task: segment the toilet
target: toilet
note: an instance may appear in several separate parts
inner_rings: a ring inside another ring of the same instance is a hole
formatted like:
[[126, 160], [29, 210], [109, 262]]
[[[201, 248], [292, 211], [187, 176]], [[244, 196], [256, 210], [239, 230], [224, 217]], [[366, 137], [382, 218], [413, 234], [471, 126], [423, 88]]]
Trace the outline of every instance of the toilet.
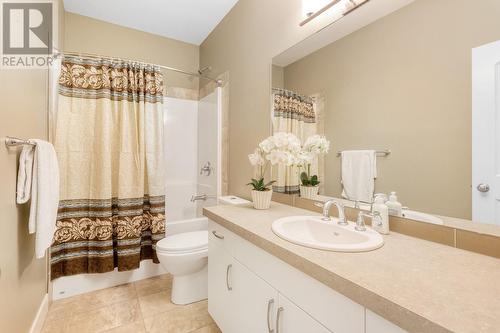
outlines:
[[156, 252], [161, 265], [167, 271], [173, 276], [171, 299], [172, 303], [182, 305], [204, 300], [208, 297], [208, 232], [204, 230], [200, 231], [185, 232], [168, 236], [156, 243]]

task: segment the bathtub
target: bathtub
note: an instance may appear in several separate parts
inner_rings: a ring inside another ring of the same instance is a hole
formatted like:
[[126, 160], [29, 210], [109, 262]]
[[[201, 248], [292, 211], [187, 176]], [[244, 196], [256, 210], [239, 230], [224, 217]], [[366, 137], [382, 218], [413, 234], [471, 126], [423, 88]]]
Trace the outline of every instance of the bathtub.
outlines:
[[198, 217], [196, 218], [176, 221], [170, 222], [167, 221], [166, 226], [166, 235], [172, 235], [186, 232], [197, 231], [208, 230], [208, 217]]
[[[51, 294], [53, 300], [61, 299], [89, 292], [132, 282], [168, 273], [159, 264], [155, 264], [150, 260], [146, 260], [141, 262], [140, 268], [131, 271], [119, 272], [116, 269], [111, 272], [95, 274], [84, 274], [62, 277], [55, 280], [50, 284]], [[167, 219], [166, 226], [166, 234], [171, 235], [184, 232], [208, 230], [208, 218], [204, 217], [197, 217], [188, 219], [169, 222]]]

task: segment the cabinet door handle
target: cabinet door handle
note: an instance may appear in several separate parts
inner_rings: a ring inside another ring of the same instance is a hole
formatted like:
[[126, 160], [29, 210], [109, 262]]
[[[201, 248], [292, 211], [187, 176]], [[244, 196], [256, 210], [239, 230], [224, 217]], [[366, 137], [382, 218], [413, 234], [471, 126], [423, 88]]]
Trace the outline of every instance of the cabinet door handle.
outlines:
[[273, 333], [275, 331], [272, 329], [271, 316], [271, 309], [274, 303], [274, 299], [270, 299], [268, 302], [267, 311], [267, 321], [268, 331], [269, 333]]
[[224, 236], [222, 235], [217, 234], [217, 231], [213, 230], [212, 233], [216, 238], [220, 239], [224, 239]]
[[279, 307], [277, 311], [276, 324], [276, 333], [280, 333], [280, 324], [281, 314], [284, 310], [284, 308], [283, 307]]
[[232, 291], [232, 286], [229, 285], [229, 274], [232, 267], [232, 264], [230, 264], [227, 266], [226, 273], [226, 283], [227, 289], [228, 291]]

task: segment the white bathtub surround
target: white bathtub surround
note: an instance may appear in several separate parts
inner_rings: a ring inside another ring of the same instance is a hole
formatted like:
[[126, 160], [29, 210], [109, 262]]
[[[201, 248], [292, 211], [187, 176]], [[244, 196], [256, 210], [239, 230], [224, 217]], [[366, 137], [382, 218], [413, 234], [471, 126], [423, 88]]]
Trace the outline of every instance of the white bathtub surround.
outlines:
[[264, 210], [269, 208], [270, 206], [273, 191], [272, 190], [272, 189], [262, 191], [252, 190], [251, 193], [253, 204], [255, 209]]
[[316, 199], [318, 194], [319, 189], [319, 185], [313, 186], [308, 186], [300, 185], [300, 195], [302, 198], [309, 199]]

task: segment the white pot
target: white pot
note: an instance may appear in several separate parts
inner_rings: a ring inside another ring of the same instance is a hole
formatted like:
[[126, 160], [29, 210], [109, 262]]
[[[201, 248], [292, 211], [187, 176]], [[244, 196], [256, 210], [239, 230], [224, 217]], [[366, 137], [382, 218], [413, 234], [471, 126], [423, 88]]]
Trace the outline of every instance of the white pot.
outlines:
[[318, 194], [319, 188], [319, 186], [318, 185], [314, 186], [306, 186], [300, 185], [300, 195], [302, 198], [309, 199], [316, 199]]
[[254, 206], [255, 209], [259, 209], [261, 210], [268, 209], [270, 206], [273, 191], [272, 190], [264, 191], [260, 191], [252, 190], [251, 193], [252, 198]]

